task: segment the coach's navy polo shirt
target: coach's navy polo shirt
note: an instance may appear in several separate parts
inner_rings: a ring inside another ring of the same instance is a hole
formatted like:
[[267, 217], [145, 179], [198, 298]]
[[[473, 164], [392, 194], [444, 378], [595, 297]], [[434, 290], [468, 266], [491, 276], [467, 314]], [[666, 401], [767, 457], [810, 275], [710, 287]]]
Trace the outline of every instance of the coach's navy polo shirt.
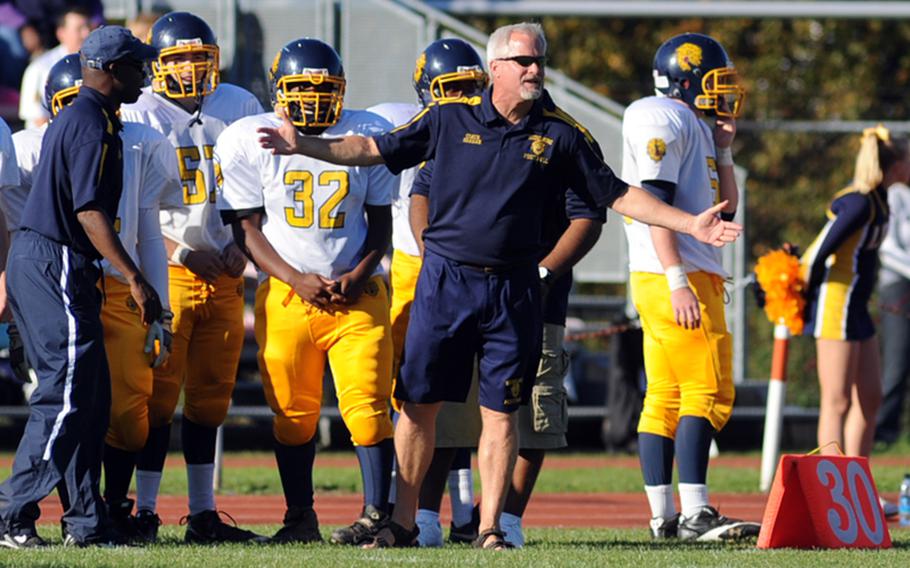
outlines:
[[552, 207], [554, 192], [566, 192], [566, 210], [568, 217], [603, 218], [603, 209], [625, 192], [628, 185], [620, 180], [604, 162], [596, 143], [587, 131], [553, 103], [546, 91], [519, 124], [512, 125], [495, 110], [491, 100], [492, 86], [482, 96], [429, 105], [409, 123], [374, 139], [387, 166], [395, 174], [427, 160], [434, 160], [434, 171], [426, 194], [429, 198], [429, 225], [424, 235], [425, 246], [435, 253], [454, 261], [485, 266], [505, 266], [536, 263], [540, 256], [544, 220], [547, 208]]
[[122, 128], [115, 109], [104, 95], [84, 85], [71, 105], [60, 112], [51, 123], [44, 136], [33, 185], [22, 214], [22, 228], [37, 232], [82, 254], [94, 259], [102, 258], [89, 240], [77, 218], [77, 212], [92, 209], [104, 211], [111, 221], [115, 219], [122, 190], [122, 143], [118, 133]]

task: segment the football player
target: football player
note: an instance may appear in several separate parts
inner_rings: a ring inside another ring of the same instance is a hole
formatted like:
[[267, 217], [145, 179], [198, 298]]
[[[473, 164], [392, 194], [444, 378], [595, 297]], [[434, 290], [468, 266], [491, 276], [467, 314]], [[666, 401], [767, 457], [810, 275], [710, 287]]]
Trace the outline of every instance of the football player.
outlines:
[[137, 510], [154, 513], [169, 438], [170, 424], [182, 389], [184, 393], [182, 427], [183, 451], [187, 466], [189, 502], [186, 541], [197, 543], [261, 541], [265, 538], [223, 522], [216, 511], [213, 488], [216, 433], [226, 416], [235, 380], [243, 341], [243, 271], [247, 260], [233, 242], [230, 230], [221, 224], [215, 205], [214, 143], [223, 129], [240, 118], [263, 111], [255, 96], [240, 87], [220, 82], [218, 46], [212, 29], [201, 18], [186, 12], [171, 12], [161, 17], [150, 30], [149, 43], [160, 51], [158, 59], [152, 62], [151, 86], [145, 88], [138, 102], [121, 108], [124, 121], [145, 123], [165, 135], [176, 151], [178, 173], [182, 184], [183, 210], [161, 212], [161, 223], [169, 260], [170, 297], [174, 313], [172, 353], [166, 364], [156, 369], [150, 412], [151, 426], [147, 443], [137, 462]]
[[[106, 298], [101, 314], [107, 355], [111, 373], [112, 407], [104, 454], [105, 476], [104, 496], [113, 522], [124, 537], [140, 536], [151, 529], [142, 524], [153, 520], [145, 516], [136, 524], [131, 516], [132, 502], [127, 496], [136, 454], [145, 444], [148, 431], [148, 405], [152, 390], [152, 368], [161, 364], [167, 357], [170, 340], [170, 319], [167, 279], [167, 262], [158, 218], [160, 209], [176, 209], [182, 206], [173, 150], [165, 137], [149, 127], [135, 123], [126, 123], [120, 134], [124, 150], [123, 190], [114, 227], [126, 251], [142, 269], [160, 295], [165, 317], [148, 328], [141, 322], [138, 308], [130, 296], [129, 286], [107, 261], [103, 261], [104, 279], [101, 288]], [[20, 185], [3, 194], [3, 208], [10, 221], [10, 231], [17, 231], [23, 206], [31, 188], [32, 175], [39, 156], [44, 133], [48, 129], [46, 124], [18, 132], [14, 137], [20, 165]], [[45, 89], [45, 104], [53, 120], [75, 97], [82, 82], [81, 64], [78, 53], [62, 57], [50, 70]]]
[[256, 294], [255, 331], [259, 348], [258, 357], [266, 398], [274, 413], [275, 453], [287, 505], [283, 527], [272, 537], [275, 542], [311, 542], [321, 540], [313, 504], [312, 470], [326, 359], [331, 369], [342, 415], [356, 447], [364, 481], [364, 506], [360, 520], [332, 534], [333, 543], [358, 544], [371, 538], [388, 520], [388, 495], [394, 451], [388, 402], [391, 395], [392, 348], [387, 291], [379, 263], [391, 236], [391, 195], [394, 179], [384, 167], [340, 167], [303, 156], [274, 156], [258, 144], [257, 128], [279, 126], [285, 114], [302, 134], [332, 138], [354, 134], [369, 135], [383, 132], [391, 126], [377, 115], [364, 111], [343, 109], [345, 81], [342, 63], [334, 49], [318, 39], [303, 38], [290, 42], [279, 51], [269, 72], [274, 112], [246, 118], [228, 127], [217, 140], [216, 158], [222, 174], [218, 203], [223, 219], [232, 226], [236, 240], [260, 269], [260, 284]]
[[[447, 479], [451, 498], [452, 520], [449, 539], [455, 542], [471, 542], [476, 536], [476, 526], [472, 523], [474, 502], [472, 473], [470, 465], [471, 449], [476, 446], [480, 430], [480, 417], [475, 386], [466, 403], [444, 403], [437, 418], [436, 447], [431, 465], [422, 485], [416, 521], [420, 530], [418, 541], [421, 546], [443, 546], [443, 537], [438, 515]], [[413, 75], [413, 87], [417, 93], [419, 104], [385, 103], [367, 109], [384, 117], [396, 127], [405, 124], [424, 107], [432, 102], [448, 101], [479, 94], [487, 83], [482, 60], [470, 44], [458, 38], [445, 38], [430, 43], [417, 59]], [[397, 374], [404, 348], [404, 341], [416, 284], [421, 265], [421, 252], [410, 225], [409, 215], [410, 191], [418, 168], [411, 168], [399, 174], [398, 192], [392, 195], [393, 232], [392, 239], [393, 252], [390, 277], [392, 291], [391, 316], [394, 362], [393, 371]]]
[[[731, 339], [724, 320], [724, 271], [720, 250], [669, 230], [628, 220], [625, 226], [629, 244], [631, 294], [642, 321], [647, 390], [639, 425], [639, 453], [648, 501], [652, 512], [650, 526], [653, 537], [710, 540], [728, 539], [758, 535], [758, 525], [726, 518], [709, 505], [706, 479], [710, 444], [715, 433], [723, 428], [730, 416], [734, 398]], [[652, 69], [657, 95], [638, 100], [626, 109], [623, 122], [624, 153], [622, 178], [643, 187], [660, 199], [686, 211], [695, 212], [724, 200], [728, 203], [721, 213], [725, 220], [733, 219], [739, 199], [731, 147], [744, 94], [736, 71], [722, 46], [709, 36], [687, 32], [667, 40], [656, 52]], [[674, 455], [677, 463], [681, 513], [676, 512], [672, 483]]]

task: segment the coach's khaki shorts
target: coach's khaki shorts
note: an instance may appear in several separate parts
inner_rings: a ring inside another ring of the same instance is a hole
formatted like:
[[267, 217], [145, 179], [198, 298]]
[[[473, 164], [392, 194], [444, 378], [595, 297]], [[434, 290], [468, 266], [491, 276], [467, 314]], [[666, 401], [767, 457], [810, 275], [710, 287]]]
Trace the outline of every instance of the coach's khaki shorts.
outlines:
[[542, 354], [529, 404], [519, 408], [519, 449], [543, 450], [558, 449], [567, 446], [566, 434], [568, 422], [567, 394], [562, 382], [569, 369], [569, 355], [563, 348], [564, 326], [544, 323]]
[[464, 447], [473, 448], [477, 447], [481, 429], [481, 421], [478, 397], [479, 389], [476, 364], [470, 390], [464, 403], [452, 402], [443, 402], [436, 421], [436, 448], [460, 448]]

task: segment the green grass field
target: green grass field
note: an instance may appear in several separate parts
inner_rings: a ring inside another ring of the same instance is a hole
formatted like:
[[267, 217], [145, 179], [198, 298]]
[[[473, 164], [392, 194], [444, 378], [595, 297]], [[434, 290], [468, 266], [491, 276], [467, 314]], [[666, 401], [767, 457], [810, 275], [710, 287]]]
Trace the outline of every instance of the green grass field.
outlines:
[[[159, 566], [183, 567], [254, 566], [258, 568], [298, 566], [345, 566], [388, 565], [478, 566], [492, 564], [504, 566], [540, 567], [559, 566], [629, 566], [650, 567], [679, 566], [771, 566], [803, 568], [807, 566], [860, 566], [864, 568], [907, 566], [910, 561], [910, 531], [894, 531], [895, 547], [886, 551], [842, 551], [758, 550], [751, 544], [682, 544], [678, 542], [651, 542], [642, 530], [588, 529], [531, 529], [527, 530], [528, 544], [524, 549], [498, 553], [474, 550], [466, 546], [452, 546], [441, 549], [365, 551], [328, 545], [286, 546], [238, 546], [201, 547], [180, 545], [178, 540], [183, 531], [178, 527], [163, 527], [164, 543], [144, 548], [89, 549], [68, 549], [57, 546], [38, 551], [13, 551], [0, 549], [0, 565], [12, 567], [27, 566], [92, 567], [134, 567], [145, 568]], [[265, 533], [273, 532], [277, 526], [250, 527]], [[60, 539], [50, 528], [44, 536]]]
[[[535, 491], [546, 493], [631, 492], [642, 491], [641, 474], [638, 469], [626, 467], [612, 467], [557, 469], [547, 469], [545, 465], [537, 484]], [[228, 468], [224, 469], [222, 491], [227, 494], [248, 495], [281, 494], [281, 488], [277, 470], [273, 467], [259, 467]], [[727, 493], [753, 493], [758, 491], [760, 473], [758, 468], [712, 466], [709, 470], [709, 482], [713, 491]], [[359, 470], [354, 467], [319, 468], [318, 463], [313, 476], [317, 492], [358, 493], [362, 490]], [[910, 471], [910, 457], [907, 466], [876, 465], [874, 459], [872, 468], [875, 481], [880, 492], [889, 493], [897, 492], [904, 474]], [[161, 494], [186, 494], [186, 478], [183, 467], [166, 470], [162, 481]], [[258, 453], [246, 453], [238, 455], [271, 459], [270, 454]], [[0, 479], [5, 479], [10, 472], [7, 468], [0, 468]], [[479, 481], [475, 475], [475, 487], [479, 490]]]

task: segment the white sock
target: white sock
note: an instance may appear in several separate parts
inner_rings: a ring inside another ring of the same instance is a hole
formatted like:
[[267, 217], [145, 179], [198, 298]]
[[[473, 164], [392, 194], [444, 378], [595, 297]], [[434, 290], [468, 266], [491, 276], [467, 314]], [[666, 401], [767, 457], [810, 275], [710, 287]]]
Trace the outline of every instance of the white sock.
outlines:
[[678, 483], [678, 490], [681, 504], [682, 514], [685, 518], [692, 517], [698, 513], [701, 508], [708, 505], [708, 490], [706, 484], [700, 484]]
[[448, 473], [448, 485], [450, 496], [452, 512], [452, 522], [454, 526], [461, 527], [471, 522], [474, 503], [473, 483], [472, 472], [470, 468], [455, 470]]
[[524, 543], [524, 538], [522, 530], [522, 518], [518, 516], [509, 513], [503, 512], [500, 517], [500, 527], [505, 534], [505, 540], [517, 548], [523, 547]]
[[419, 529], [418, 541], [419, 547], [443, 547], [443, 536], [439, 518], [439, 513], [434, 511], [423, 509], [418, 509], [416, 517], [416, 524]]
[[194, 515], [207, 510], [215, 510], [215, 505], [213, 484], [214, 472], [214, 463], [207, 464], [187, 464], [188, 498], [190, 515]]
[[673, 487], [670, 483], [665, 485], [651, 486], [645, 485], [645, 490], [653, 518], [660, 518], [667, 519], [676, 514], [676, 508], [674, 498]]
[[394, 505], [396, 501], [397, 493], [397, 472], [394, 467], [391, 473], [388, 501], [390, 505]]
[[162, 472], [137, 469], [135, 476], [136, 478], [136, 494], [137, 492], [136, 505], [137, 511], [144, 510], [155, 512], [157, 505], [157, 497], [159, 493], [160, 484], [162, 477]]

